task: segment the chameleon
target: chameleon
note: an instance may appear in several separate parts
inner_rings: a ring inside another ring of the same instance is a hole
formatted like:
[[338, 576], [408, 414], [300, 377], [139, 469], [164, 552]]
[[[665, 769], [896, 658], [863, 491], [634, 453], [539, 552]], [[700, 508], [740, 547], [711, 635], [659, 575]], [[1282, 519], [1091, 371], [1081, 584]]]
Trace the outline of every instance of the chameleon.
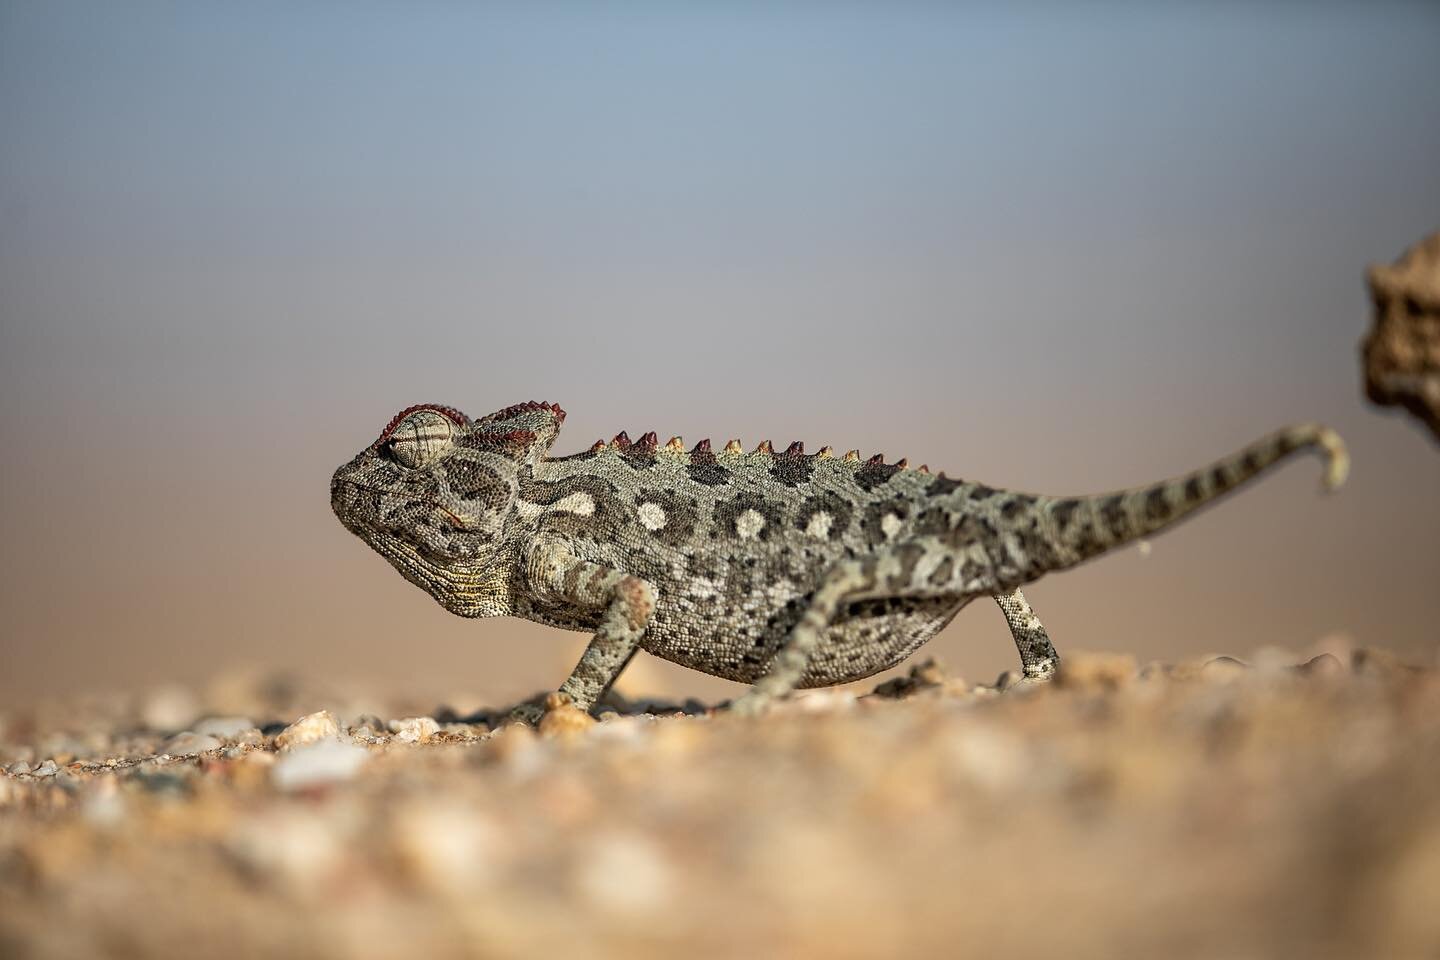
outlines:
[[921, 647], [976, 597], [994, 597], [1005, 614], [1020, 655], [1024, 681], [1040, 683], [1054, 675], [1061, 660], [1020, 587], [1157, 533], [1300, 451], [1309, 450], [1325, 458], [1324, 489], [1339, 488], [1349, 470], [1346, 449], [1337, 433], [1319, 424], [1290, 425], [1194, 472], [1150, 485], [1098, 495], [1057, 497], [1007, 491], [852, 451], [839, 456], [828, 446], [808, 455], [799, 441], [778, 453], [767, 440], [748, 453], [734, 439], [717, 451], [707, 439], [688, 449], [678, 436], [661, 445], [653, 431], [631, 441], [625, 432], [568, 457], [548, 455], [567, 414], [556, 404], [531, 401], [472, 420], [454, 407], [425, 403], [400, 410], [369, 445], [332, 475], [330, 504], [340, 522], [448, 611], [464, 617], [513, 616], [592, 635], [561, 691], [577, 709], [591, 710], [639, 650], [708, 674], [752, 685], [731, 707], [752, 714], [796, 688], [827, 686], [865, 678], [897, 664]]

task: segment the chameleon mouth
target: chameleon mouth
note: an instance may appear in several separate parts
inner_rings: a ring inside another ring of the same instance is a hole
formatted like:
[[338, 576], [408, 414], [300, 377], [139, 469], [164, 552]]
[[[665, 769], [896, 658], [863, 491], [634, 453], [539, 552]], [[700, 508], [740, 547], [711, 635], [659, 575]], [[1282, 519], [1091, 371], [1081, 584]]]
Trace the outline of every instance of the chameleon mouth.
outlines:
[[445, 609], [458, 615], [470, 617], [499, 615], [509, 612], [508, 594], [499, 581], [504, 578], [480, 557], [461, 559], [446, 558], [442, 561], [429, 556], [415, 544], [382, 528], [372, 505], [366, 502], [365, 493], [377, 492], [391, 494], [341, 477], [332, 479], [332, 510], [345, 528], [366, 543], [397, 570], [407, 580], [424, 590]]

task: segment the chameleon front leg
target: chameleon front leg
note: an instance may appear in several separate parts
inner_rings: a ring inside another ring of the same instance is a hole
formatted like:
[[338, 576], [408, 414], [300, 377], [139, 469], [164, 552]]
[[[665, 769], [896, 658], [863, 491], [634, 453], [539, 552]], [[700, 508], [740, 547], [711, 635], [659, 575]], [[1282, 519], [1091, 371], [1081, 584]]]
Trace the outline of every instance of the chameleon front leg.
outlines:
[[587, 612], [603, 610], [602, 620], [573, 671], [560, 689], [577, 708], [588, 711], [604, 695], [633, 656], [656, 605], [657, 589], [641, 577], [576, 557], [561, 540], [537, 541], [527, 556], [526, 574], [537, 603]]
[[1060, 659], [1043, 625], [1020, 590], [1016, 589], [1008, 594], [998, 594], [994, 598], [1005, 616], [1022, 662], [1023, 673], [1026, 680], [1047, 680], [1053, 677], [1059, 665]]

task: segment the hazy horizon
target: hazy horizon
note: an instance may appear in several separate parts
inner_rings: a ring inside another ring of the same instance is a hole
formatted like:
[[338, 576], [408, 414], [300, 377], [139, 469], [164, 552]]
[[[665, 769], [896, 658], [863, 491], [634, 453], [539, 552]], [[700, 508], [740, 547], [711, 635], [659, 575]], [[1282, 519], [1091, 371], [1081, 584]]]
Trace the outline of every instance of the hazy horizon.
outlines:
[[[1370, 319], [1362, 272], [1440, 226], [1440, 8], [1424, 5], [767, 6], [252, 4], [8, 2], [0, 6], [0, 432], [7, 458], [0, 498], [1, 697], [12, 702], [80, 690], [129, 690], [214, 677], [237, 666], [357, 677], [438, 696], [518, 697], [561, 682], [584, 638], [514, 621], [463, 621], [445, 613], [340, 527], [328, 510], [328, 477], [406, 404], [434, 400], [478, 415], [521, 400], [554, 400], [570, 412], [558, 454], [621, 431], [857, 448], [1002, 486], [1048, 493], [1091, 492], [1156, 480], [1199, 465], [1289, 421], [1322, 420], [1343, 433], [1355, 461], [1349, 486], [1322, 498], [1317, 463], [1293, 465], [1157, 540], [1026, 589], [1059, 646], [1166, 658], [1278, 646], [1298, 651], [1340, 636], [1432, 663], [1440, 620], [1440, 449], [1410, 420], [1364, 403], [1357, 348]], [[985, 680], [1017, 661], [998, 610], [979, 602], [922, 652]], [[632, 690], [720, 697], [738, 688], [672, 667], [640, 665]]]

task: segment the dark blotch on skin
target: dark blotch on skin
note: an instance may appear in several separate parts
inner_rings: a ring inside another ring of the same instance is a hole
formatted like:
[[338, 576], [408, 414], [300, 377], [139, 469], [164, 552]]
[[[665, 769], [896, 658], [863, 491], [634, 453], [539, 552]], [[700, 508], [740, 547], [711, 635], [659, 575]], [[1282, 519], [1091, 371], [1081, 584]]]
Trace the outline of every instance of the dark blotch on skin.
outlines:
[[948, 584], [953, 574], [954, 568], [953, 558], [945, 556], [930, 575], [929, 581], [933, 586], [942, 587]]
[[1156, 487], [1149, 492], [1146, 497], [1146, 516], [1148, 521], [1155, 522], [1164, 521], [1170, 514], [1170, 508], [1166, 496], [1166, 490], [1162, 487]]
[[503, 485], [502, 481], [488, 467], [472, 461], [453, 459], [445, 464], [445, 474], [447, 482], [452, 492], [463, 498], [471, 497], [475, 492], [488, 485]]
[[964, 486], [966, 481], [948, 478], [942, 474], [936, 476], [926, 491], [927, 496], [945, 496]]
[[893, 465], [867, 463], [856, 472], [855, 479], [858, 486], [868, 492], [889, 482], [901, 468]]
[[662, 490], [643, 488], [636, 493], [635, 505], [651, 502], [660, 506], [665, 511], [666, 523], [658, 530], [648, 532], [658, 541], [679, 548], [691, 542], [699, 518], [694, 499], [682, 497], [674, 490]]
[[1020, 547], [1024, 554], [1023, 561], [1025, 566], [1031, 569], [1046, 570], [1052, 569], [1059, 564], [1054, 542], [1040, 533], [1038, 518], [1032, 515], [1028, 523], [1023, 524], [1016, 532]]
[[621, 451], [621, 458], [628, 466], [638, 471], [651, 469], [656, 461], [656, 450], [654, 446], [647, 444], [643, 445], [636, 443]]
[[913, 530], [915, 536], [939, 536], [949, 531], [951, 522], [951, 514], [940, 506], [932, 506], [921, 511], [916, 517]]
[[1073, 521], [1075, 513], [1080, 505], [1080, 501], [1073, 499], [1064, 499], [1055, 502], [1051, 510], [1051, 515], [1056, 525], [1057, 532], [1064, 533]]
[[750, 493], [740, 493], [734, 497], [717, 503], [714, 508], [713, 521], [720, 537], [728, 539], [736, 539], [736, 519], [748, 509], [753, 509], [766, 520], [758, 535], [758, 539], [767, 542], [773, 538], [781, 528], [783, 516], [783, 508], [780, 504]]
[[1031, 496], [1020, 494], [1015, 494], [1006, 499], [1003, 503], [1001, 509], [1001, 516], [1008, 520], [1011, 520], [1023, 513], [1029, 511], [1035, 504], [1035, 499]]
[[1199, 478], [1193, 476], [1186, 481], [1184, 488], [1184, 495], [1187, 503], [1193, 503], [1198, 501], [1202, 498], [1203, 494], [1201, 482]]
[[717, 464], [712, 456], [707, 459], [692, 458], [692, 463], [687, 467], [687, 472], [691, 479], [697, 483], [708, 486], [723, 486], [728, 484], [731, 472]]
[[802, 455], [792, 455], [786, 454], [776, 458], [770, 472], [777, 481], [785, 486], [794, 487], [802, 483], [809, 481], [814, 469], [811, 459]]
[[1129, 529], [1129, 520], [1124, 509], [1124, 496], [1115, 496], [1107, 499], [1102, 504], [1100, 513], [1112, 536], [1117, 539], [1125, 537]]
[[869, 506], [860, 522], [861, 529], [869, 543], [874, 546], [888, 542], [884, 533], [882, 523], [886, 516], [895, 515], [903, 522], [910, 517], [910, 504], [902, 499], [873, 504]]
[[848, 501], [833, 492], [825, 492], [806, 497], [797, 511], [793, 526], [799, 530], [805, 530], [815, 514], [822, 512], [829, 514], [832, 518], [827, 540], [840, 540], [849, 529], [853, 512], [853, 505]]
[[[892, 576], [889, 583], [890, 589], [900, 592], [911, 586], [913, 582], [915, 570], [925, 553], [924, 547], [914, 543], [896, 547], [899, 569]], [[893, 610], [903, 606], [903, 601], [896, 597], [891, 599], [891, 606]]]
[[957, 550], [962, 549], [978, 541], [989, 542], [994, 529], [978, 518], [968, 513], [962, 513], [956, 518], [954, 526], [944, 531], [940, 538], [943, 544]]

